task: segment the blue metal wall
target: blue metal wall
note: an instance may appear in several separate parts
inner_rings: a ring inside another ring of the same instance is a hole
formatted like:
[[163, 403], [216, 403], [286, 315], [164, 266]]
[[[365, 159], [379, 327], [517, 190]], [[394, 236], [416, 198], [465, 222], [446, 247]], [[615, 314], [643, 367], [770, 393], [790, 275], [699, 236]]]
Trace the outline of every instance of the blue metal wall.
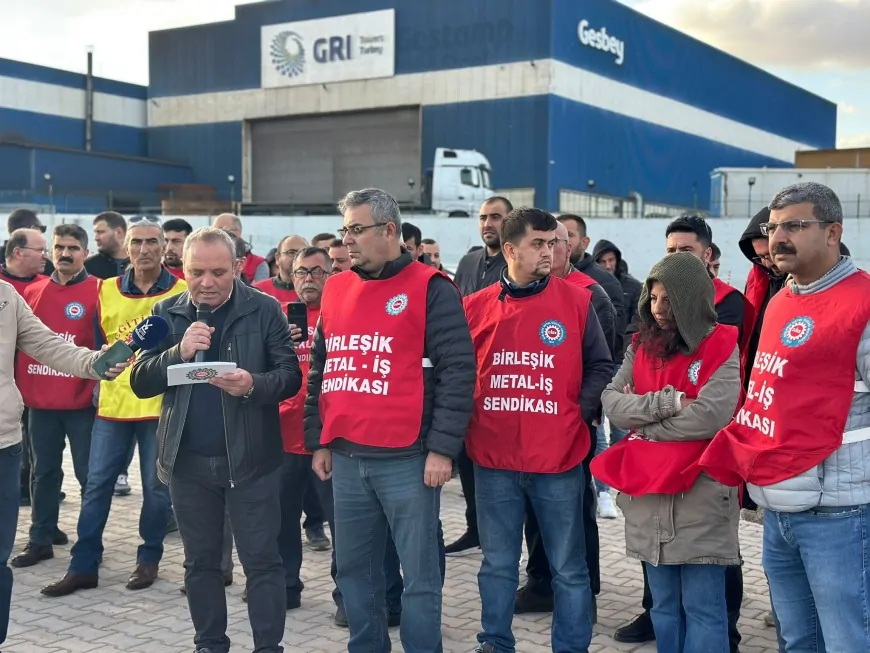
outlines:
[[551, 95], [549, 119], [549, 158], [552, 162], [546, 196], [537, 196], [537, 202], [543, 205], [546, 197], [546, 208], [557, 210], [559, 188], [586, 191], [588, 180], [595, 180], [595, 193], [625, 197], [632, 191], [639, 192], [647, 202], [657, 202], [688, 207], [696, 206], [705, 210], [709, 207], [710, 191], [709, 172], [717, 166], [785, 167], [783, 162], [711, 141], [560, 98]]
[[[10, 77], [78, 89], [86, 91], [86, 75], [0, 58], [0, 76]], [[94, 77], [94, 91], [103, 93], [142, 100], [147, 99], [147, 87], [98, 77]], [[86, 55], [82, 52], [81, 59], [83, 68], [86, 62]]]
[[[642, 89], [659, 94], [763, 130], [820, 148], [834, 148], [836, 139], [836, 105], [773, 76], [747, 63], [653, 20], [613, 0], [552, 0], [553, 58]], [[613, 56], [580, 43], [577, 31], [580, 20], [586, 18], [595, 30], [604, 26], [609, 34], [625, 42], [625, 62], [615, 65]]]
[[163, 160], [180, 162], [191, 167], [194, 171], [194, 183], [207, 184], [216, 187], [222, 197], [228, 190], [228, 176], [232, 175], [238, 180], [242, 180], [242, 122], [229, 122], [224, 123], [155, 128], [150, 129], [149, 148], [149, 156]]
[[[35, 144], [42, 144], [75, 149], [85, 149], [85, 121], [76, 119], [0, 108], [0, 139], [22, 139]], [[147, 130], [105, 123], [95, 122], [93, 126], [93, 151], [130, 156], [146, 157], [148, 139]]]
[[550, 10], [546, 0], [440, 0], [436, 2], [427, 0], [289, 0], [237, 6], [236, 21], [150, 33], [150, 97], [174, 96], [221, 91], [261, 88], [260, 27], [264, 25], [396, 8], [396, 75], [550, 57]]

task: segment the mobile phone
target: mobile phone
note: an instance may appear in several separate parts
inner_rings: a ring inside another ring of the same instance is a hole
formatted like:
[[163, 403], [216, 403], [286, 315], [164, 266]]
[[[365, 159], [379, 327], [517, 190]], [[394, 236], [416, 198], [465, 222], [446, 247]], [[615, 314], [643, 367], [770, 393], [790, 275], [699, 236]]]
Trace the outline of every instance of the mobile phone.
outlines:
[[305, 341], [308, 337], [307, 308], [305, 304], [301, 302], [295, 302], [287, 304], [287, 313], [288, 323], [292, 326], [297, 326], [302, 332], [302, 340]]
[[105, 378], [106, 374], [111, 367], [129, 360], [135, 353], [123, 340], [118, 340], [96, 359], [93, 364], [94, 370], [101, 378]]

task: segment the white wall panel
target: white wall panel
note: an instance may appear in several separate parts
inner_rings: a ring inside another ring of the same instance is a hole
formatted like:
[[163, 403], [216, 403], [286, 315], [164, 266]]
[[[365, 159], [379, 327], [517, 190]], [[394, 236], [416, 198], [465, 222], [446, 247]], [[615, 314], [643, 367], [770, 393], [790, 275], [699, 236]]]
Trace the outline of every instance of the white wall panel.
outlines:
[[[0, 77], [0, 108], [82, 120], [85, 120], [85, 91], [67, 87], [9, 77]], [[146, 101], [96, 92], [94, 96], [94, 121], [136, 128], [145, 128], [147, 119]]]

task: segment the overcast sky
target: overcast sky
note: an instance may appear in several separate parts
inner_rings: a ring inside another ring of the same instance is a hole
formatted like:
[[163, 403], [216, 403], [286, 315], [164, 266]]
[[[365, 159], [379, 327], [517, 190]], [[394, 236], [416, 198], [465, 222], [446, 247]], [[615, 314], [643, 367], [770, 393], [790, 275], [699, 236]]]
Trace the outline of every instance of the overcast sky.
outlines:
[[[839, 104], [839, 146], [870, 146], [870, 39], [867, 34], [870, 17], [870, 0], [620, 0], [658, 20], [679, 29]], [[17, 0], [0, 0], [0, 57], [84, 72], [86, 46], [95, 46], [95, 72], [101, 76], [144, 84], [148, 82], [147, 33], [152, 30], [231, 19], [237, 0]]]

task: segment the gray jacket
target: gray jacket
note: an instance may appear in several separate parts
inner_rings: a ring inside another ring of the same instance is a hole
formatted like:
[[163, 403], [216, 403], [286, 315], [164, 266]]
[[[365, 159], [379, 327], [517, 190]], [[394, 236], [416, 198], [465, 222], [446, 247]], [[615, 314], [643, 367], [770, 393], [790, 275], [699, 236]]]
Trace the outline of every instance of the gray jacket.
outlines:
[[[769, 486], [747, 485], [750, 496], [759, 506], [783, 512], [801, 512], [817, 507], [843, 507], [870, 504], [870, 438], [844, 444], [820, 465], [794, 477]], [[868, 324], [859, 343], [855, 375], [856, 389], [844, 433], [870, 427], [870, 393], [867, 389], [870, 384], [870, 324]], [[788, 284], [794, 294], [812, 294], [825, 291], [858, 271], [852, 259], [843, 257], [838, 265], [822, 278], [806, 286], [799, 286], [789, 279]]]

